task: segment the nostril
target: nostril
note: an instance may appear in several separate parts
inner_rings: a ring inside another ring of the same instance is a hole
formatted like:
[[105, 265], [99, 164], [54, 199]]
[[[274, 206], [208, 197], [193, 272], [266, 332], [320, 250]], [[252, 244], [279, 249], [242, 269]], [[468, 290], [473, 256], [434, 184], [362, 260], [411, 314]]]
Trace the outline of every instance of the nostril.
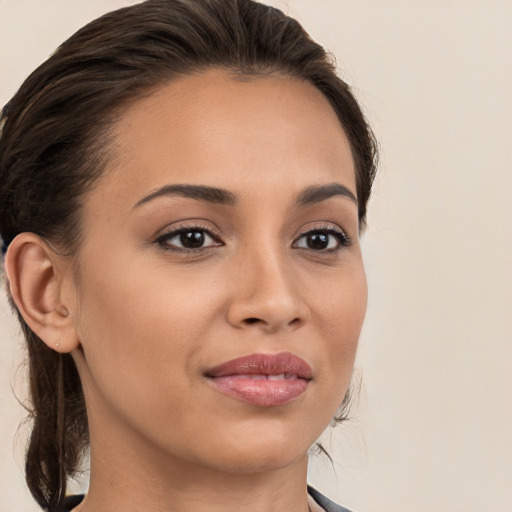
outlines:
[[[266, 324], [267, 322], [259, 318], [255, 317], [252, 317], [244, 319], [244, 323], [247, 325], [252, 325], [258, 323], [262, 323]], [[291, 326], [296, 326], [300, 324], [301, 323], [301, 319], [300, 318], [296, 317], [287, 324]]]

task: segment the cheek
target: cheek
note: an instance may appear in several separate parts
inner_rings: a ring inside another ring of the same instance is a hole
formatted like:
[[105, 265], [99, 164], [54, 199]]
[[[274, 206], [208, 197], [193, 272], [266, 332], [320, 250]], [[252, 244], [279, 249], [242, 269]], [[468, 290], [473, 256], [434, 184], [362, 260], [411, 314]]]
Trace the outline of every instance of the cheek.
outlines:
[[[86, 356], [88, 371], [97, 388], [110, 403], [118, 402], [124, 407], [125, 396], [132, 396], [132, 402], [148, 407], [162, 396], [167, 396], [165, 403], [174, 396], [178, 396], [200, 348], [200, 343], [207, 335], [206, 331], [213, 321], [212, 317], [218, 309], [218, 298], [213, 286], [200, 286], [183, 275], [175, 275], [167, 268], [136, 265], [119, 255], [113, 265], [103, 264], [101, 273], [84, 269], [83, 288], [80, 293], [81, 313], [78, 327], [80, 339]], [[168, 392], [172, 387], [174, 395]]]
[[367, 300], [367, 288], [365, 275], [363, 270], [351, 274], [351, 278], [346, 280], [336, 288], [333, 295], [325, 297], [324, 302], [324, 322], [325, 328], [328, 332], [334, 346], [342, 350], [346, 349], [351, 351], [355, 351], [366, 312]]
[[354, 258], [353, 261], [348, 262], [339, 272], [331, 276], [323, 277], [321, 281], [322, 286], [317, 286], [314, 312], [318, 317], [318, 325], [324, 329], [327, 337], [334, 342], [338, 341], [342, 344], [352, 344], [356, 345], [366, 312], [367, 300], [367, 284], [364, 266], [360, 258]]
[[350, 269], [345, 278], [338, 281], [338, 285], [330, 287], [328, 292], [322, 293], [322, 300], [317, 309], [318, 323], [328, 357], [323, 360], [324, 364], [323, 370], [326, 382], [331, 386], [336, 408], [343, 397], [350, 382], [360, 334], [366, 311], [367, 299], [367, 282], [362, 264]]
[[[91, 338], [91, 342], [98, 338], [112, 340], [112, 350], [122, 348], [131, 343], [137, 346], [143, 345], [147, 348], [154, 344], [165, 343], [171, 336], [178, 339], [198, 331], [206, 324], [203, 320], [204, 312], [214, 312], [218, 298], [218, 286], [204, 280], [207, 274], [203, 273], [200, 281], [194, 274], [193, 269], [177, 271], [164, 264], [148, 264], [141, 258], [118, 255], [114, 255], [110, 262], [104, 262], [99, 273], [88, 268], [83, 279], [85, 287], [81, 292], [81, 325], [84, 329], [85, 338]], [[203, 311], [203, 315], [197, 316], [199, 311]]]

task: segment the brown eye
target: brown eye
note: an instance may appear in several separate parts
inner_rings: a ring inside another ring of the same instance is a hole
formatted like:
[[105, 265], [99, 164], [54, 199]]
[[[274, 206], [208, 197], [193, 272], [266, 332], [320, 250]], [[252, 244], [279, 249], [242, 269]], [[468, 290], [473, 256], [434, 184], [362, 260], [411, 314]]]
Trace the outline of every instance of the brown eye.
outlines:
[[304, 234], [294, 243], [294, 247], [316, 251], [334, 251], [343, 247], [350, 245], [350, 240], [343, 232], [330, 229], [328, 230], [318, 230], [310, 231]]
[[222, 245], [222, 243], [206, 230], [197, 228], [181, 228], [177, 230], [171, 231], [160, 236], [156, 241], [161, 247], [168, 250], [185, 251], [189, 250], [192, 251]]
[[201, 247], [204, 245], [206, 237], [205, 233], [202, 231], [188, 231], [190, 232], [180, 233], [179, 238], [181, 245], [185, 248], [189, 248], [193, 249]]
[[329, 239], [330, 235], [323, 233], [316, 233], [314, 234], [308, 234], [306, 237], [306, 243], [307, 247], [311, 249], [319, 250], [328, 249], [330, 240]]

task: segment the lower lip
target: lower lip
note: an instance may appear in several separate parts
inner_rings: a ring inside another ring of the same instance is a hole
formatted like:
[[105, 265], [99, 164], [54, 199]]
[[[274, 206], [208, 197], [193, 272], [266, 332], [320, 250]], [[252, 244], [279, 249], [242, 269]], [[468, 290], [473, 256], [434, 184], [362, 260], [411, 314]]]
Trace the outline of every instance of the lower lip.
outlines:
[[297, 398], [305, 392], [308, 386], [308, 381], [301, 378], [297, 378], [273, 380], [257, 380], [248, 378], [244, 376], [228, 375], [230, 376], [216, 377], [209, 379], [218, 390], [227, 395], [251, 404], [264, 407], [276, 406], [285, 404]]

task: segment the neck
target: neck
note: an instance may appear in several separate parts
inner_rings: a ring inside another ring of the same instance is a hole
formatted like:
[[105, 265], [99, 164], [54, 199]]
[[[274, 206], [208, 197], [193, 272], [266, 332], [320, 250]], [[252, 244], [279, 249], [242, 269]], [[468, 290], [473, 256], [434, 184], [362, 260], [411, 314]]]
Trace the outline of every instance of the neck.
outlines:
[[[90, 512], [100, 510], [104, 512], [150, 510], [154, 512], [222, 512], [240, 510], [247, 512], [308, 512], [307, 486], [307, 453], [285, 467], [267, 467], [242, 473], [213, 467], [170, 455], [129, 430], [106, 428], [98, 429], [90, 424], [91, 454], [91, 469], [89, 492], [77, 512]], [[116, 432], [107, 438], [101, 432]]]

